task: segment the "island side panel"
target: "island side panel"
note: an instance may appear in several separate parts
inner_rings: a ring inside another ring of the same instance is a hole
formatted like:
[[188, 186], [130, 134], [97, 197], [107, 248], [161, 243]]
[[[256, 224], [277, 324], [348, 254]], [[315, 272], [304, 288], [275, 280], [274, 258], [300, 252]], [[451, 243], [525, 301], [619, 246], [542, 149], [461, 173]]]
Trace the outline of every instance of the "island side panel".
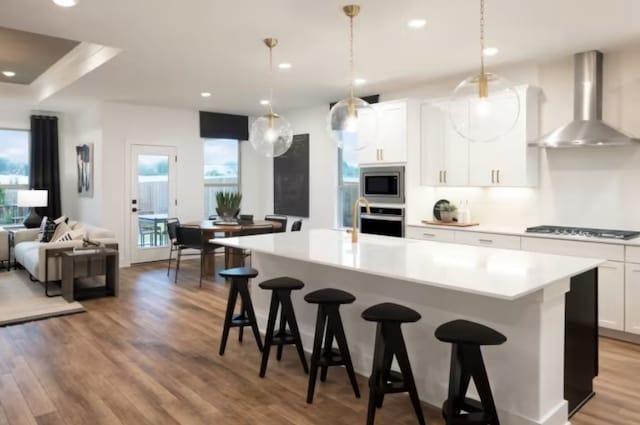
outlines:
[[[302, 279], [306, 287], [291, 294], [306, 352], [311, 350], [316, 316], [316, 306], [307, 304], [302, 297], [310, 291], [327, 287], [337, 287], [352, 293], [358, 298], [354, 304], [342, 306], [341, 312], [355, 368], [358, 373], [368, 377], [371, 370], [375, 325], [364, 321], [359, 314], [366, 308], [379, 302], [394, 302], [405, 305], [420, 312], [422, 321], [402, 326], [419, 393], [422, 400], [438, 407], [446, 399], [450, 361], [450, 345], [442, 343], [434, 337], [435, 328], [447, 321], [462, 318], [479, 322], [492, 327], [506, 335], [508, 340], [504, 345], [496, 347], [483, 347], [483, 354], [502, 423], [506, 425], [567, 425], [568, 409], [563, 395], [564, 355], [564, 294], [569, 290], [569, 279], [558, 282], [541, 291], [515, 301], [507, 301], [442, 289], [405, 281], [392, 279], [254, 252], [252, 256], [252, 264], [260, 273], [253, 286], [252, 297], [261, 330], [264, 332], [269, 305], [270, 292], [259, 289], [256, 284], [263, 280], [284, 275]], [[295, 355], [290, 351], [284, 355]]]

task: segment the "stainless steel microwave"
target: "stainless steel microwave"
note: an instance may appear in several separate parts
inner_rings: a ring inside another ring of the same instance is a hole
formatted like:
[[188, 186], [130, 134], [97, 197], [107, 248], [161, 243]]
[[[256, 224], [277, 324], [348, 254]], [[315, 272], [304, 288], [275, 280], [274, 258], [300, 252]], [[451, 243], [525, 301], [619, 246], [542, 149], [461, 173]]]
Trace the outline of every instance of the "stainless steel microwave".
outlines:
[[405, 166], [394, 166], [392, 167], [371, 167], [361, 168], [360, 173], [361, 196], [364, 196], [369, 202], [376, 203], [382, 203], [405, 204]]

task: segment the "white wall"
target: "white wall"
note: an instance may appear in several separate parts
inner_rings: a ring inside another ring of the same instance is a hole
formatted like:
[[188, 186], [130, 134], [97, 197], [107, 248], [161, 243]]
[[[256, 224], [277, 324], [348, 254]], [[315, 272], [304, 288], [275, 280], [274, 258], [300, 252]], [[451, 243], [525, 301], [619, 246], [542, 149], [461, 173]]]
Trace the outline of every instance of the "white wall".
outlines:
[[[525, 226], [547, 223], [551, 224], [640, 229], [640, 146], [608, 148], [588, 148], [543, 151], [541, 157], [541, 180], [538, 188], [436, 188], [419, 186], [418, 138], [410, 136], [410, 161], [407, 167], [407, 213], [408, 223], [431, 218], [432, 205], [438, 200], [444, 198], [456, 203], [468, 199], [475, 219], [485, 224]], [[331, 227], [335, 224], [337, 174], [336, 149], [329, 141], [324, 128], [328, 105], [283, 112], [294, 128], [295, 133], [310, 133], [311, 149], [311, 217], [308, 223], [313, 227]], [[604, 120], [640, 138], [640, 45], [605, 53], [604, 80]], [[513, 65], [494, 70], [517, 84], [529, 84], [541, 87], [543, 91], [543, 103], [541, 107], [541, 134], [545, 133], [571, 120], [573, 112], [573, 57], [568, 57], [546, 63]], [[454, 76], [449, 78], [391, 92], [381, 93], [381, 101], [403, 98], [426, 99], [448, 96], [464, 76]], [[243, 190], [245, 197], [251, 198], [253, 193], [272, 193], [272, 169], [269, 165], [255, 187], [248, 184]], [[269, 194], [267, 206], [272, 207], [272, 198]]]
[[120, 242], [121, 259], [124, 265], [130, 263], [130, 221], [131, 217], [130, 192], [130, 182], [131, 144], [173, 146], [177, 148], [178, 161], [177, 166], [177, 194], [178, 202], [176, 214], [183, 221], [202, 220], [204, 207], [203, 168], [203, 152], [202, 141], [199, 136], [199, 120], [197, 111], [141, 106], [118, 103], [105, 103], [102, 107], [102, 145], [101, 160], [104, 167], [101, 174], [102, 210], [100, 225], [115, 231], [117, 238]]

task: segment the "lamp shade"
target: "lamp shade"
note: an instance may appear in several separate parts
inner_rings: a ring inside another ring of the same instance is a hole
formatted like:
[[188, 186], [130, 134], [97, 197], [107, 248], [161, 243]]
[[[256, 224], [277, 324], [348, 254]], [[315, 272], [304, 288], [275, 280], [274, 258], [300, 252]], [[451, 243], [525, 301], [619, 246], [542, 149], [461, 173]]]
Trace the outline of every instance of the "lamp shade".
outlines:
[[17, 207], [46, 207], [48, 204], [48, 190], [19, 190], [17, 198]]

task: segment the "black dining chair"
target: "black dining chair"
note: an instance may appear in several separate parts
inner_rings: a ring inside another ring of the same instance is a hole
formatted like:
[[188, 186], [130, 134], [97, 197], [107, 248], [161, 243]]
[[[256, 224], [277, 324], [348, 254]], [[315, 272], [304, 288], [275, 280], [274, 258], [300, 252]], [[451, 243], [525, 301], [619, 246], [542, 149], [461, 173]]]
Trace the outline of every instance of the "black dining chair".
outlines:
[[277, 222], [281, 224], [281, 226], [279, 229], [275, 229], [274, 232], [277, 233], [282, 232], [286, 232], [288, 220], [287, 216], [281, 215], [266, 215], [264, 220]]
[[180, 222], [178, 218], [173, 217], [167, 219], [167, 232], [169, 237], [170, 247], [170, 252], [167, 271], [167, 277], [170, 274], [171, 264], [173, 253], [179, 250], [179, 246], [177, 242], [177, 227], [180, 226]]
[[215, 254], [215, 250], [222, 246], [209, 243], [203, 231], [200, 227], [180, 225], [176, 227], [176, 238], [178, 249], [178, 254], [176, 264], [175, 278], [174, 282], [177, 283], [179, 269], [183, 250], [187, 249], [199, 251], [197, 252], [200, 257], [200, 273], [199, 286], [202, 287], [202, 283], [204, 260], [205, 256]]
[[293, 222], [291, 229], [292, 232], [301, 231], [302, 224], [302, 220], [297, 220]]

